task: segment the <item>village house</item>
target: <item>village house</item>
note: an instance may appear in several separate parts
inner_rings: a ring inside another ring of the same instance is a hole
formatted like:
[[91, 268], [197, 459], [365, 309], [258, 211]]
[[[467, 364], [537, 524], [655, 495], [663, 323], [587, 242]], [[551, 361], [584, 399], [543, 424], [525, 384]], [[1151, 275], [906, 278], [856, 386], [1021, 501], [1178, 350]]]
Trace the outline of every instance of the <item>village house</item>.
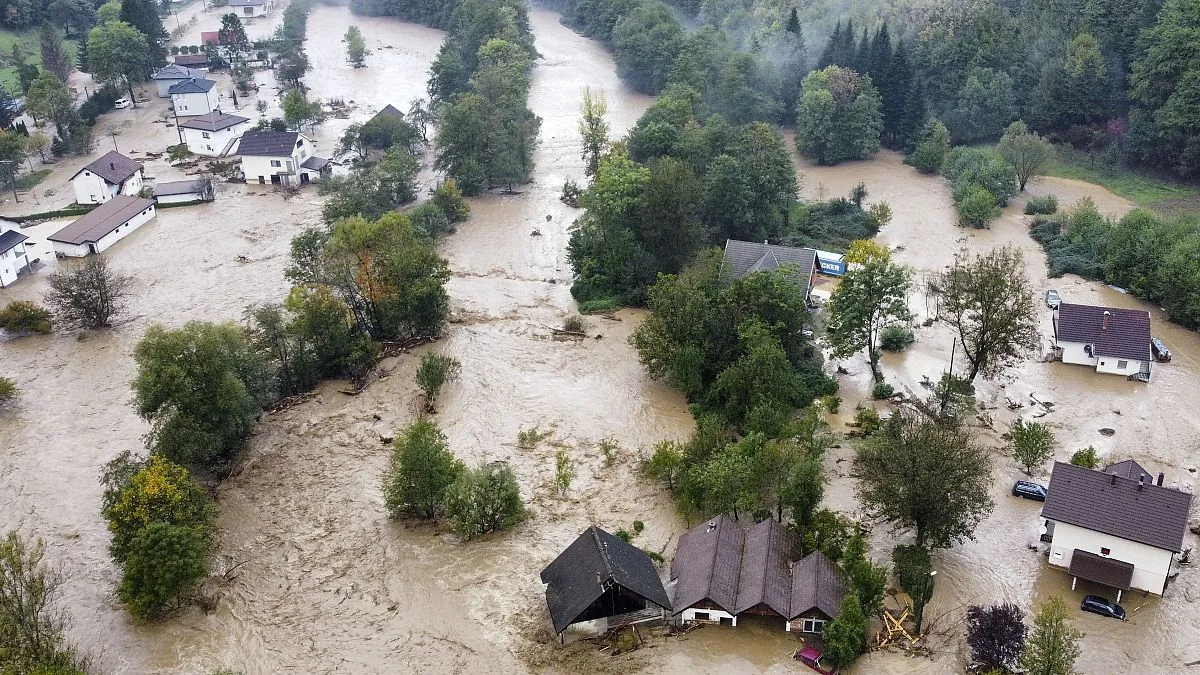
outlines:
[[[184, 67], [193, 72], [199, 77], [202, 71], [207, 71], [209, 62], [207, 54], [201, 53], [192, 54], [188, 53], [184, 54], [183, 53], [176, 55], [173, 58], [175, 65]], [[159, 94], [165, 97], [166, 94]]]
[[228, 0], [227, 9], [242, 18], [254, 18], [267, 16], [273, 7], [273, 3], [268, 0]]
[[220, 110], [219, 96], [215, 90], [215, 81], [200, 77], [194, 77], [171, 85], [168, 90], [175, 113], [178, 117], [203, 115]]
[[1120, 375], [1149, 382], [1152, 366], [1150, 317], [1148, 311], [1064, 303], [1060, 303], [1053, 316], [1056, 355], [1065, 363], [1090, 366], [1100, 373]]
[[153, 194], [156, 204], [173, 204], [214, 201], [215, 193], [212, 180], [207, 178], [198, 178], [189, 180], [159, 183], [153, 187]]
[[46, 238], [52, 243], [56, 257], [83, 257], [93, 253], [101, 253], [157, 215], [155, 205], [151, 199], [119, 194]]
[[809, 303], [815, 275], [822, 269], [818, 266], [817, 252], [813, 249], [782, 246], [728, 239], [724, 251], [724, 257], [731, 267], [735, 278], [740, 278], [755, 272], [783, 269], [787, 270], [786, 278], [795, 283], [803, 291], [805, 302]]
[[30, 266], [24, 242], [29, 238], [21, 232], [17, 223], [11, 221], [0, 219], [0, 288], [6, 287], [14, 283]]
[[151, 78], [156, 84], [158, 96], [162, 98], [170, 97], [169, 91], [172, 86], [199, 77], [203, 77], [201, 73], [181, 65], [177, 62], [174, 64], [170, 64], [154, 73]]
[[332, 167], [329, 159], [314, 156], [314, 145], [312, 140], [297, 132], [267, 132], [247, 131], [242, 136], [236, 151], [241, 158], [242, 171], [247, 182], [270, 183], [292, 188], [331, 173]]
[[750, 615], [772, 617], [783, 624], [784, 630], [818, 634], [836, 614], [846, 590], [837, 567], [819, 551], [797, 560], [794, 554], [798, 549], [794, 537], [785, 526], [769, 518], [745, 530], [742, 524], [726, 515], [720, 515], [682, 535], [671, 568], [674, 613], [685, 623], [720, 623], [736, 627], [739, 617]]
[[137, 195], [143, 187], [144, 177], [142, 164], [115, 151], [110, 151], [79, 170], [71, 179], [77, 203], [84, 204], [104, 203], [117, 195]]
[[670, 601], [653, 563], [644, 551], [595, 526], [591, 526], [540, 573], [541, 580], [546, 586], [546, 600], [555, 631], [562, 638], [563, 632], [572, 624], [604, 618], [609, 619], [609, 626], [615, 620], [625, 623], [662, 619], [670, 609]]
[[179, 126], [188, 150], [195, 154], [209, 156], [220, 156], [226, 153], [232, 145], [250, 126], [250, 119], [217, 111], [197, 116], [180, 122]]
[[1177, 554], [1182, 552], [1192, 498], [1192, 494], [1161, 485], [1165, 476], [1160, 472], [1156, 480], [1133, 459], [1108, 466], [1102, 472], [1057, 461], [1053, 469], [1042, 514], [1046, 520], [1043, 541], [1049, 541], [1049, 564], [1066, 569], [1072, 577], [1072, 589], [1082, 579], [1116, 589], [1118, 603], [1123, 592], [1135, 589], [1163, 596]]

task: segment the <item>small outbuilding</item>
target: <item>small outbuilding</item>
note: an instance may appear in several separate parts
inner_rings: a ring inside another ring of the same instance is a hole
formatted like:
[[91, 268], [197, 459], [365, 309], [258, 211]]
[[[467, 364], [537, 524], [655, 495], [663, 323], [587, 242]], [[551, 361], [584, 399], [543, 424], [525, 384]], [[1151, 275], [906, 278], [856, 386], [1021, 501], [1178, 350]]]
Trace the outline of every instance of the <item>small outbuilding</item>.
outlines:
[[168, 90], [175, 113], [178, 117], [203, 115], [220, 110], [219, 98], [215, 89], [215, 81], [200, 77], [193, 77], [170, 86]]
[[196, 154], [208, 156], [220, 156], [227, 152], [238, 138], [250, 128], [250, 119], [217, 111], [180, 121], [179, 126], [188, 150]]
[[109, 151], [74, 174], [71, 179], [77, 203], [84, 204], [104, 203], [117, 195], [137, 195], [143, 187], [144, 180], [143, 165], [139, 162], [114, 151]]
[[5, 220], [0, 220], [0, 288], [11, 285], [24, 273], [30, 268], [30, 262], [27, 255], [24, 242], [29, 238], [21, 232], [17, 223]]
[[809, 303], [814, 277], [819, 271], [817, 252], [814, 249], [782, 246], [728, 239], [725, 246], [724, 257], [729, 264], [735, 277], [739, 279], [749, 274], [762, 271], [785, 270], [787, 279], [796, 284], [803, 291], [805, 302]]
[[273, 4], [268, 0], [228, 0], [227, 7], [230, 11], [242, 18], [253, 18], [267, 16], [271, 9]]
[[80, 257], [102, 252], [156, 216], [155, 203], [149, 199], [119, 194], [46, 238], [52, 243], [56, 257]]
[[[209, 63], [208, 55], [203, 53], [190, 54], [192, 53], [174, 55], [174, 63], [178, 66], [182, 66], [199, 75], [201, 71], [207, 71]], [[160, 94], [160, 96], [167, 96], [167, 94]]]
[[644, 551], [595, 526], [591, 526], [540, 573], [541, 580], [546, 586], [546, 599], [555, 632], [561, 636], [568, 626], [581, 622], [655, 610], [660, 618], [670, 611], [671, 604], [654, 564]]
[[159, 183], [152, 188], [156, 204], [172, 204], [213, 201], [215, 194], [212, 179], [198, 178], [189, 180]]

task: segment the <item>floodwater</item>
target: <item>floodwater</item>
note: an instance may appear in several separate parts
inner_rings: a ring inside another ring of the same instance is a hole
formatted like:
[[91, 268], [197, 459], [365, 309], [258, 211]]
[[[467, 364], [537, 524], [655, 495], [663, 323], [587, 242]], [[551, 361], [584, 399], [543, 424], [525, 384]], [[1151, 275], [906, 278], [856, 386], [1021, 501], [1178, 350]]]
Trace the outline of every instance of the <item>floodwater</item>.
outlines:
[[[460, 359], [463, 373], [444, 393], [438, 418], [457, 454], [468, 462], [507, 460], [517, 473], [533, 518], [511, 532], [463, 544], [447, 533], [386, 520], [379, 484], [389, 448], [380, 441], [413, 418], [415, 354], [384, 362], [384, 376], [355, 398], [328, 382], [313, 401], [262, 418], [239, 471], [220, 487], [220, 557], [209, 589], [218, 599], [212, 614], [193, 609], [152, 627], [130, 625], [114, 597], [118, 573], [108, 560], [96, 478], [102, 464], [125, 448], [138, 448], [146, 428], [129, 407], [133, 345], [149, 323], [240, 319], [245, 305], [282, 299], [288, 242], [299, 229], [319, 221], [320, 199], [311, 189], [289, 198], [267, 187], [221, 184], [214, 204], [167, 211], [110, 250], [113, 264], [137, 277], [129, 321], [107, 332], [25, 338], [0, 344], [0, 371], [17, 380], [24, 396], [0, 421], [0, 527], [43, 537], [68, 576], [65, 604], [75, 621], [70, 636], [95, 655], [101, 672], [206, 672], [224, 666], [248, 673], [439, 672], [486, 669], [491, 672], [790, 672], [794, 637], [766, 625], [707, 628], [613, 659], [581, 643], [562, 649], [553, 643], [537, 572], [590, 523], [614, 530], [641, 519], [647, 527], [634, 543], [670, 555], [684, 524], [664, 491], [636, 477], [637, 453], [659, 439], [687, 437], [693, 425], [681, 395], [647, 379], [626, 339], [645, 314], [623, 310], [611, 318], [591, 317], [586, 341], [554, 341], [549, 330], [573, 310], [565, 248], [574, 211], [557, 200], [565, 178], [583, 179], [576, 125], [583, 84], [606, 91], [614, 138], [629, 128], [651, 101], [622, 87], [608, 52], [560, 25], [554, 13], [534, 9], [531, 17], [541, 58], [533, 72], [530, 106], [543, 119], [535, 182], [516, 194], [471, 199], [472, 217], [442, 243], [451, 267], [452, 321], [443, 340], [429, 347]], [[1091, 443], [1108, 459], [1133, 458], [1184, 482], [1200, 428], [1200, 339], [1165, 323], [1155, 309], [1155, 329], [1176, 355], [1147, 386], [1060, 364], [1024, 363], [1005, 382], [980, 386], [982, 399], [1002, 402], [983, 441], [993, 446], [1013, 414], [1002, 408], [1006, 391], [1056, 401], [1049, 417], [1062, 444], [1060, 457]], [[896, 154], [882, 153], [874, 161], [826, 168], [799, 163], [806, 196], [845, 194], [859, 179], [896, 214], [879, 236], [917, 270], [939, 271], [962, 245], [976, 251], [1007, 242], [1021, 247], [1037, 290], [1054, 285], [1069, 300], [1141, 306], [1136, 300], [1083, 279], [1045, 280], [1044, 264], [1015, 202], [989, 231], [958, 230], [947, 185], [903, 166]], [[1036, 533], [1038, 505], [1006, 496], [1017, 469], [998, 455], [995, 512], [980, 528], [978, 540], [938, 554], [939, 585], [927, 615], [947, 614], [935, 659], [872, 654], [854, 672], [957, 672], [962, 659], [959, 620], [964, 604], [1010, 600], [1027, 608], [1053, 592], [1073, 598], [1064, 574], [1048, 570], [1025, 545]], [[323, 99], [342, 99], [347, 112], [313, 131], [320, 152], [329, 153], [345, 125], [423, 94], [426, 72], [443, 34], [403, 22], [352, 17], [345, 8], [317, 6], [310, 17], [310, 88]], [[1200, 594], [1194, 573], [1185, 571], [1163, 601], [1150, 600], [1125, 624], [1080, 614], [1077, 622], [1086, 632], [1082, 672], [1170, 672], [1200, 657], [1200, 619], [1188, 604]], [[147, 160], [148, 173], [168, 180], [183, 173], [144, 153], [162, 151], [177, 132], [157, 119], [166, 105], [113, 112], [121, 148]], [[921, 375], [935, 377], [948, 363], [949, 334], [924, 327], [914, 349], [883, 364], [890, 380], [919, 392]], [[829, 456], [828, 505], [855, 512], [848, 443]], [[1130, 205], [1095, 186], [1043, 178], [1029, 192], [1094, 196], [1101, 208], [1118, 214]], [[863, 359], [849, 359], [843, 382], [844, 412], [866, 396], [869, 376]], [[67, 179], [87, 158], [61, 162], [39, 191], [40, 201], [69, 202]], [[347, 66], [341, 36], [350, 24], [359, 24], [373, 52], [362, 70]], [[562, 447], [577, 461], [578, 475], [566, 499], [553, 492], [554, 452]], [[0, 292], [0, 301], [39, 298], [54, 259], [38, 275]], [[517, 432], [534, 426], [554, 432], [537, 449], [518, 448]], [[872, 535], [873, 554], [886, 561], [896, 540], [880, 527]], [[597, 443], [608, 436], [621, 444], [617, 461], [607, 468]], [[191, 8], [201, 18], [191, 30], [215, 30], [220, 15]], [[278, 109], [268, 74], [259, 74], [262, 98]], [[60, 222], [28, 229], [38, 245]], [[249, 30], [267, 32], [272, 24], [261, 20]]]

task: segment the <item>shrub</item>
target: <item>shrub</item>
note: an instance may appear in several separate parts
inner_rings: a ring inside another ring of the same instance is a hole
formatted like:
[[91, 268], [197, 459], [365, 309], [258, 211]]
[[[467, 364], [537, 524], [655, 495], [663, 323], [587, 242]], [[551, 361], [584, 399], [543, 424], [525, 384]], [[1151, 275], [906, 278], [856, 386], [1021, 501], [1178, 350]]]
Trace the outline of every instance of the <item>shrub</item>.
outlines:
[[904, 350], [915, 342], [916, 337], [912, 329], [905, 325], [899, 324], [893, 324], [884, 328], [880, 334], [880, 347], [886, 351], [899, 352]]
[[527, 429], [523, 429], [518, 432], [518, 447], [522, 449], [533, 449], [545, 438], [550, 437], [551, 431], [543, 432], [536, 426]]
[[140, 531], [132, 543], [125, 564], [117, 596], [135, 618], [143, 621], [152, 620], [180, 606], [187, 600], [198, 583], [207, 573], [207, 548], [200, 534], [191, 528], [160, 522], [153, 522]]
[[918, 629], [920, 625], [924, 607], [932, 595], [934, 582], [933, 570], [929, 552], [917, 545], [898, 545], [893, 552], [894, 574], [900, 585], [912, 598]]
[[1051, 194], [1051, 195], [1032, 197], [1027, 201], [1024, 211], [1026, 215], [1051, 214], [1057, 213], [1058, 208], [1058, 200], [1056, 196]]
[[468, 540], [480, 535], [508, 528], [518, 524], [529, 516], [520, 495], [520, 490], [514, 473], [506, 464], [494, 463], [463, 471], [446, 492], [446, 509], [457, 533]]
[[853, 425], [864, 435], [871, 435], [881, 430], [883, 426], [883, 422], [878, 412], [872, 407], [857, 408], [856, 411]]
[[570, 315], [564, 319], [562, 330], [573, 333], [585, 333], [587, 326], [585, 321], [581, 316], [575, 315]]
[[44, 563], [45, 544], [40, 540], [28, 541], [11, 530], [0, 542], [0, 672], [7, 674], [82, 675], [90, 671], [88, 659], [77, 651], [64, 637], [68, 617], [59, 609], [63, 588], [63, 578], [53, 566]]
[[1034, 471], [1045, 463], [1053, 454], [1055, 442], [1054, 434], [1047, 425], [1035, 422], [1028, 422], [1018, 419], [1011, 429], [1010, 451], [1014, 458], [1023, 468], [1027, 475], [1032, 475]]
[[578, 306], [580, 313], [585, 314], [604, 313], [614, 311], [619, 305], [618, 300], [614, 297], [603, 297], [601, 298], [595, 298], [579, 302]]
[[383, 481], [384, 501], [390, 517], [397, 518], [406, 515], [421, 518], [432, 518], [440, 513], [445, 503], [447, 489], [464, 470], [464, 465], [456, 459], [449, 447], [446, 437], [433, 421], [420, 419], [411, 423], [396, 437], [390, 462]]
[[823, 653], [827, 664], [835, 668], [842, 668], [854, 662], [863, 651], [868, 624], [856, 594], [851, 592], [845, 594], [837, 615], [825, 628], [822, 634], [825, 649]]
[[193, 156], [193, 154], [185, 143], [173, 145], [167, 148], [169, 160], [173, 162], [186, 159]]
[[423, 355], [416, 372], [416, 380], [419, 387], [425, 395], [427, 412], [436, 413], [436, 403], [439, 397], [441, 389], [444, 383], [457, 377], [461, 369], [461, 363], [454, 358], [438, 354], [428, 352]]
[[661, 564], [665, 562], [664, 558], [661, 554], [656, 551], [649, 549], [644, 548], [640, 549], [656, 564]]
[[1, 406], [15, 399], [19, 395], [19, 390], [12, 379], [5, 377], [0, 377], [0, 406]]
[[12, 333], [30, 333], [46, 334], [52, 331], [51, 312], [33, 302], [14, 300], [7, 305], [0, 313], [0, 328]]
[[674, 490], [678, 484], [684, 469], [684, 445], [674, 441], [660, 441], [654, 447], [654, 451], [651, 457], [642, 463], [642, 472], [649, 477], [662, 480], [669, 490]]
[[838, 414], [842, 400], [841, 398], [835, 395], [831, 395], [824, 397], [823, 402], [825, 409], [832, 414]]
[[999, 217], [1001, 210], [997, 204], [994, 195], [984, 187], [977, 185], [972, 185], [966, 192], [962, 198], [956, 201], [959, 212], [961, 225], [978, 229], [985, 228], [989, 222]]
[[462, 222], [469, 216], [470, 209], [454, 179], [448, 178], [432, 190], [430, 202], [436, 205], [443, 213], [451, 224]]
[[1092, 469], [1096, 469], [1100, 467], [1100, 462], [1096, 451], [1093, 446], [1088, 446], [1087, 448], [1081, 449], [1073, 453], [1069, 461], [1070, 464]]
[[555, 457], [555, 486], [560, 496], [565, 496], [569, 490], [573, 479], [576, 474], [574, 463], [565, 449], [556, 452]]
[[94, 254], [83, 262], [64, 266], [49, 277], [50, 290], [45, 294], [45, 302], [52, 307], [59, 323], [65, 326], [92, 329], [106, 327], [124, 311], [126, 298], [133, 281], [132, 277], [120, 273], [110, 268], [106, 258]]
[[645, 527], [644, 522], [640, 520], [635, 520], [632, 524], [634, 534], [640, 534], [644, 531]]
[[580, 204], [580, 198], [584, 191], [574, 179], [567, 178], [562, 189], [560, 197], [560, 201], [574, 208], [578, 208]]
[[894, 388], [889, 383], [883, 382], [875, 383], [872, 393], [873, 398], [877, 400], [888, 399], [894, 395]]
[[623, 528], [619, 528], [613, 535], [627, 543], [631, 542], [633, 538], [633, 534]]
[[615, 462], [617, 450], [619, 449], [619, 444], [615, 439], [609, 438], [604, 438], [599, 442], [599, 447], [604, 457], [604, 467], [609, 467]]

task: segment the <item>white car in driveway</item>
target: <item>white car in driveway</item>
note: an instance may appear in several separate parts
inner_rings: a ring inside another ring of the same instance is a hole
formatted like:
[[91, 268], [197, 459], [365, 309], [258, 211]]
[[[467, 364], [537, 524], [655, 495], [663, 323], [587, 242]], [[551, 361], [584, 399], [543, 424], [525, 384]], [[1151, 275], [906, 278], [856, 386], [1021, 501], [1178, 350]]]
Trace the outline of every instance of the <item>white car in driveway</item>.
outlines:
[[131, 103], [129, 99], [122, 97], [113, 102], [116, 109], [122, 109], [130, 107]]
[[1045, 292], [1045, 302], [1047, 306], [1052, 309], [1057, 309], [1061, 302], [1061, 298], [1057, 290], [1051, 289]]

